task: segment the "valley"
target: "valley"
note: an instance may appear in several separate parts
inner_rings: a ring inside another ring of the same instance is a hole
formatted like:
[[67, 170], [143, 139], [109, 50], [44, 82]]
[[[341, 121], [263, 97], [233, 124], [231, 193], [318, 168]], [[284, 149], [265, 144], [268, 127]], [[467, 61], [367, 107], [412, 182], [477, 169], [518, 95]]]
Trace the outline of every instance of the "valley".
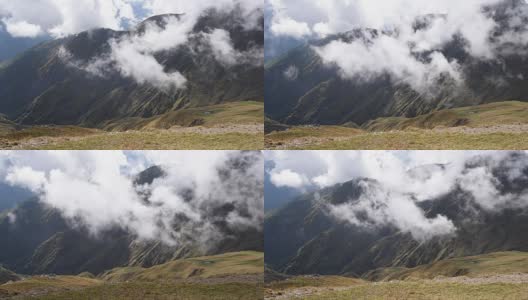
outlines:
[[528, 102], [507, 101], [480, 105], [435, 111], [431, 113], [412, 118], [395, 117], [387, 118], [378, 118], [368, 122], [361, 126], [350, 124], [343, 126], [317, 125], [293, 126], [284, 125], [280, 128], [269, 121], [266, 126], [278, 129], [267, 133], [264, 140], [268, 149], [338, 149], [354, 149], [375, 150], [379, 149], [396, 150], [410, 149], [415, 150], [450, 150], [454, 149], [481, 150], [507, 149], [520, 150], [528, 148]]

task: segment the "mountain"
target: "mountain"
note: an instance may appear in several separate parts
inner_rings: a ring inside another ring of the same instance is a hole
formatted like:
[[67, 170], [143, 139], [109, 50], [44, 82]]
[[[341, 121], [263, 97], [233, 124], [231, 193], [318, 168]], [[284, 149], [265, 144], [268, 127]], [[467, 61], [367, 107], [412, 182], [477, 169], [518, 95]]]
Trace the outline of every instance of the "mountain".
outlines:
[[[429, 219], [442, 214], [452, 221], [458, 231], [453, 235], [438, 235], [424, 241], [419, 241], [413, 238], [410, 233], [400, 231], [393, 225], [366, 227], [339, 220], [328, 211], [329, 205], [348, 203], [355, 203], [360, 200], [361, 195], [380, 188], [380, 182], [367, 178], [358, 178], [351, 181], [301, 196], [265, 219], [265, 259], [266, 265], [277, 271], [292, 275], [306, 274], [341, 275], [360, 277], [379, 268], [411, 268], [452, 258], [504, 251], [528, 251], [528, 241], [525, 236], [528, 229], [528, 210], [520, 206], [495, 211], [482, 208], [475, 200], [472, 195], [462, 189], [459, 183], [445, 195], [418, 204]], [[515, 168], [519, 161], [527, 159], [527, 153], [512, 153], [499, 161], [493, 161], [489, 158], [476, 158], [466, 164], [464, 172], [484, 167], [490, 168], [499, 189], [500, 195], [514, 195], [520, 201], [527, 191], [528, 183], [528, 167]], [[416, 176], [426, 176], [432, 170], [446, 166], [436, 165], [409, 171]]]
[[[217, 241], [205, 246], [198, 241], [198, 237], [202, 234], [192, 221], [182, 214], [174, 216], [174, 230], [185, 228], [177, 245], [170, 245], [159, 240], [138, 240], [135, 235], [119, 227], [111, 227], [95, 235], [77, 220], [65, 219], [61, 212], [34, 198], [20, 204], [8, 214], [0, 215], [0, 263], [8, 269], [20, 274], [78, 274], [85, 272], [96, 274], [118, 267], [136, 266], [141, 267], [149, 267], [182, 258], [242, 251], [263, 251], [263, 232], [258, 227], [244, 226], [233, 228], [226, 223], [228, 213], [237, 211], [239, 214], [250, 215], [247, 207], [233, 203], [227, 198], [207, 204], [203, 208], [202, 217], [210, 221], [215, 230], [221, 235]], [[248, 156], [241, 155], [232, 157], [227, 166], [218, 167], [225, 184], [236, 185], [243, 190], [245, 182], [241, 184], [239, 174], [232, 169], [243, 170], [253, 165]], [[154, 166], [137, 175], [134, 181], [137, 187], [150, 184], [157, 178], [166, 175], [160, 166]], [[180, 196], [187, 201], [197, 201], [193, 190], [183, 190]], [[148, 202], [148, 197], [144, 197], [147, 205], [157, 205]], [[142, 193], [143, 189], [138, 189], [138, 193]]]
[[[293, 49], [265, 66], [265, 82], [266, 116], [276, 121], [291, 125], [309, 124], [336, 125], [354, 123], [361, 126], [371, 120], [382, 117], [414, 117], [432, 112], [437, 110], [511, 100], [528, 101], [528, 57], [513, 51], [507, 51], [509, 45], [504, 45], [494, 60], [479, 59], [468, 54], [464, 47], [467, 42], [461, 38], [457, 38], [437, 50], [450, 60], [455, 59], [460, 65], [465, 81], [462, 86], [457, 86], [451, 78], [443, 77], [436, 82], [434, 93], [416, 91], [404, 82], [393, 80], [389, 75], [383, 74], [367, 80], [360, 78], [344, 78], [340, 76], [340, 71], [336, 66], [326, 65], [313, 48], [327, 45], [331, 42], [340, 40], [346, 42], [362, 40], [368, 43], [380, 36], [398, 34], [394, 32], [368, 28], [359, 28], [348, 32], [332, 35], [320, 40], [314, 40]], [[527, 9], [528, 3], [517, 0], [507, 0], [496, 6], [488, 7], [487, 11], [501, 26], [492, 33], [493, 39], [506, 30], [524, 30], [509, 28], [507, 9]], [[443, 16], [430, 15], [416, 20], [415, 31], [426, 25], [432, 20]], [[528, 23], [525, 19], [520, 21]]]
[[180, 18], [180, 15], [164, 15], [151, 17], [129, 31], [116, 31], [108, 29], [97, 29], [42, 43], [22, 53], [12, 60], [0, 66], [0, 112], [18, 123], [31, 125], [40, 124], [73, 125], [100, 127], [113, 120], [135, 117], [146, 118], [184, 109], [230, 102], [252, 100], [263, 101], [263, 67], [249, 62], [232, 65], [223, 64], [214, 58], [212, 47], [199, 38], [204, 33], [209, 33], [216, 29], [222, 29], [228, 32], [235, 50], [246, 51], [263, 46], [263, 28], [247, 28], [240, 9], [227, 12], [208, 10], [198, 19], [191, 31], [189, 42], [178, 48], [154, 53], [154, 59], [163, 66], [163, 71], [170, 72], [177, 70], [187, 79], [186, 89], [164, 89], [148, 83], [140, 84], [130, 77], [126, 77], [112, 67], [102, 77], [93, 74], [77, 66], [86, 66], [100, 58], [108, 57], [111, 53], [111, 44], [120, 39], [138, 37], [145, 33], [146, 28], [154, 28], [159, 31], [165, 30], [169, 19]]
[[4, 268], [0, 267], [0, 284], [3, 284], [10, 281], [16, 281], [21, 279], [22, 278], [18, 275]]

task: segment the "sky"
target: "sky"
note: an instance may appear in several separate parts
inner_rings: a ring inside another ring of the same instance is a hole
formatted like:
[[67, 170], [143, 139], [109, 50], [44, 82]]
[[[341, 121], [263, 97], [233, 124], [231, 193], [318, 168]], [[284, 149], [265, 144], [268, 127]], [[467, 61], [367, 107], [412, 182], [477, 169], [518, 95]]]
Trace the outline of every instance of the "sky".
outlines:
[[[441, 51], [442, 47], [458, 38], [464, 39], [464, 50], [473, 57], [480, 60], [494, 60], [506, 50], [525, 54], [528, 43], [528, 6], [505, 10], [510, 28], [493, 40], [489, 39], [498, 25], [491, 14], [485, 12], [485, 8], [503, 3], [507, 0], [387, 0], [383, 1], [359, 0], [266, 0], [266, 8], [269, 31], [267, 39], [272, 45], [274, 39], [293, 38], [300, 40], [319, 39], [332, 34], [342, 33], [357, 29], [368, 28], [386, 32], [386, 34], [375, 36], [367, 34], [365, 40], [357, 39], [351, 41], [335, 40], [326, 45], [313, 48], [325, 64], [338, 67], [342, 77], [369, 80], [383, 74], [389, 74], [393, 80], [405, 82], [418, 92], [432, 92], [432, 88], [442, 76], [449, 76], [457, 85], [464, 85], [464, 73], [458, 61], [445, 56]], [[416, 21], [428, 15], [435, 16], [428, 26], [416, 30]], [[515, 32], [512, 28], [520, 29]]]
[[[356, 179], [367, 178], [376, 180], [377, 184], [362, 182], [368, 192], [363, 195], [357, 203], [347, 203], [335, 206], [329, 204], [329, 212], [338, 219], [358, 225], [372, 226], [392, 224], [404, 232], [409, 232], [419, 241], [439, 235], [454, 234], [457, 228], [445, 215], [428, 218], [418, 204], [423, 201], [432, 200], [436, 201], [457, 187], [473, 196], [480, 209], [493, 212], [511, 208], [528, 208], [528, 190], [524, 189], [520, 193], [503, 194], [493, 170], [500, 165], [504, 166], [510, 179], [525, 179], [528, 174], [528, 153], [518, 152], [525, 155], [515, 159], [511, 159], [512, 152], [504, 151], [326, 151], [265, 151], [265, 162], [269, 167], [265, 169], [270, 180], [266, 183], [278, 188], [292, 188], [302, 192], [325, 188]], [[364, 223], [357, 217], [365, 212], [369, 216], [370, 222]], [[467, 168], [468, 163], [479, 161], [477, 167]]]
[[[0, 151], [0, 185], [26, 189], [38, 196], [39, 201], [60, 211], [65, 218], [71, 221], [73, 226], [81, 226], [87, 228], [95, 236], [111, 228], [119, 227], [130, 232], [142, 240], [159, 240], [170, 245], [181, 243], [188, 230], [201, 230], [203, 234], [199, 238], [203, 245], [222, 238], [207, 216], [208, 211], [230, 202], [239, 209], [230, 212], [224, 220], [233, 228], [261, 228], [263, 220], [263, 156], [258, 152], [218, 151], [135, 151], [131, 152], [115, 151]], [[151, 166], [161, 166], [167, 175], [156, 179], [150, 184], [139, 185], [134, 184], [137, 174]], [[176, 230], [171, 225], [176, 215], [188, 217], [190, 226]], [[248, 162], [248, 169], [243, 171], [232, 168], [231, 161], [236, 158], [242, 158]], [[194, 196], [191, 202], [185, 199], [186, 191], [191, 191]], [[218, 171], [227, 169], [228, 173]]]
[[57, 38], [87, 30], [102, 27], [117, 30], [121, 30], [138, 23], [148, 16], [171, 13], [184, 13], [190, 15], [200, 14], [204, 9], [212, 7], [220, 9], [231, 8], [240, 3], [249, 11], [262, 6], [261, 1], [251, 0], [196, 0], [192, 1], [180, 0], [78, 0], [74, 1], [68, 0], [0, 0], [0, 23], [5, 31], [16, 37], [35, 37], [41, 35], [47, 35]]

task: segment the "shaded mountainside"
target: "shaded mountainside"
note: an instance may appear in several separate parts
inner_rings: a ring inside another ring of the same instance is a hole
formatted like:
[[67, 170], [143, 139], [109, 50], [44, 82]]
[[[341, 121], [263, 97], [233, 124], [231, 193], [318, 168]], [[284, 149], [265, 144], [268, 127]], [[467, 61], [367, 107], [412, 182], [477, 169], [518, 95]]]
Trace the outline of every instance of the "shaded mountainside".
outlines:
[[[249, 63], [227, 66], [215, 60], [211, 48], [204, 45], [192, 48], [193, 41], [179, 48], [155, 53], [155, 58], [164, 68], [166, 72], [180, 71], [188, 80], [186, 89], [170, 90], [157, 88], [149, 84], [139, 84], [131, 78], [124, 77], [114, 70], [102, 77], [91, 74], [82, 69], [72, 66], [71, 61], [82, 65], [109, 54], [111, 40], [142, 34], [147, 26], [163, 28], [167, 18], [178, 18], [178, 14], [153, 17], [140, 24], [136, 29], [126, 32], [107, 29], [97, 29], [40, 44], [23, 53], [0, 67], [0, 111], [13, 120], [23, 124], [44, 124], [98, 126], [105, 121], [134, 117], [146, 118], [185, 108], [205, 106], [229, 102], [250, 100], [263, 101], [263, 68]], [[244, 51], [257, 47], [263, 47], [263, 29], [245, 29], [240, 11], [236, 10], [229, 13], [214, 11], [208, 11], [198, 20], [193, 29], [192, 33], [210, 32], [214, 29], [224, 29], [229, 33], [235, 50]], [[63, 50], [72, 55], [65, 61]]]
[[21, 278], [22, 277], [15, 273], [2, 267], [0, 267], [0, 284], [3, 284], [7, 282], [20, 280]]
[[[324, 189], [316, 193], [305, 194], [265, 219], [265, 241], [266, 265], [278, 271], [293, 275], [304, 274], [336, 274], [359, 277], [375, 269], [393, 267], [405, 267], [410, 268], [439, 261], [446, 259], [502, 251], [528, 251], [528, 241], [525, 235], [528, 229], [528, 212], [524, 209], [505, 209], [497, 212], [486, 210], [480, 207], [471, 195], [457, 186], [443, 196], [419, 204], [428, 218], [443, 215], [450, 219], [457, 228], [456, 234], [449, 236], [436, 236], [422, 242], [417, 241], [408, 233], [402, 232], [390, 225], [381, 227], [367, 228], [340, 221], [328, 212], [328, 205], [359, 201], [360, 196], [368, 189], [376, 189], [379, 183], [369, 179], [355, 179], [355, 180]], [[523, 169], [518, 177], [513, 178], [508, 175], [521, 154], [515, 153], [491, 168], [502, 194], [512, 193], [519, 196], [528, 188], [528, 168]], [[466, 165], [467, 171], [490, 162], [476, 160]]]
[[[406, 84], [392, 79], [387, 75], [381, 75], [369, 80], [359, 78], [345, 79], [340, 76], [340, 70], [335, 66], [325, 65], [313, 48], [323, 46], [337, 40], [348, 42], [360, 39], [367, 41], [380, 35], [393, 34], [373, 29], [356, 29], [349, 32], [329, 36], [295, 48], [266, 66], [265, 73], [265, 83], [266, 115], [272, 119], [289, 125], [309, 124], [338, 125], [352, 122], [361, 126], [370, 120], [382, 117], [414, 117], [432, 112], [437, 110], [509, 100], [528, 101], [528, 59], [526, 55], [515, 54], [511, 51], [500, 51], [496, 59], [492, 61], [480, 59], [470, 56], [464, 49], [465, 41], [458, 38], [439, 49], [448, 59], [456, 59], [461, 66], [465, 79], [465, 84], [457, 88], [449, 78], [441, 78], [436, 84], [434, 93], [419, 93]], [[524, 1], [512, 0], [502, 6], [494, 7], [493, 16], [502, 27], [492, 34], [496, 35], [506, 27], [504, 9], [510, 5], [520, 10], [519, 5], [528, 5]]]
[[[217, 242], [206, 247], [193, 238], [202, 234], [192, 229], [193, 223], [183, 215], [174, 215], [174, 229], [186, 227], [190, 235], [185, 240], [173, 246], [157, 240], [139, 240], [132, 234], [120, 228], [109, 228], [95, 236], [79, 223], [65, 219], [59, 211], [34, 199], [22, 203], [8, 214], [0, 215], [0, 264], [17, 273], [24, 274], [78, 274], [84, 272], [97, 274], [113, 268], [130, 266], [149, 267], [177, 259], [206, 255], [249, 250], [254, 251], [263, 251], [263, 231], [254, 227], [231, 228], [226, 222], [227, 214], [236, 210], [247, 211], [246, 207], [237, 206], [226, 199], [222, 202], [215, 202], [204, 210], [203, 217], [209, 220], [222, 236]], [[218, 170], [227, 184], [236, 184], [231, 173], [233, 168], [243, 169], [252, 164], [244, 156], [232, 158], [229, 166]], [[150, 184], [157, 178], [164, 176], [165, 172], [160, 167], [154, 166], [139, 174], [135, 181], [136, 185]], [[181, 197], [187, 201], [193, 201], [195, 196], [192, 190], [182, 190]], [[147, 197], [143, 197], [145, 205], [149, 205]]]

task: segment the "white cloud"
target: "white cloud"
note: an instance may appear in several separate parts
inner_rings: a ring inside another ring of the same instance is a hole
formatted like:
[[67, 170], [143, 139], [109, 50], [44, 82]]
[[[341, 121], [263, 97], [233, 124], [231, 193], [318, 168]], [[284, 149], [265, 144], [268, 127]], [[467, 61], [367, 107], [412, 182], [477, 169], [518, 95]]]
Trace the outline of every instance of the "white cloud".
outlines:
[[[284, 182], [290, 182], [288, 186], [304, 190], [310, 188], [324, 188], [355, 179], [368, 178], [377, 182], [359, 181], [366, 191], [357, 201], [350, 201], [343, 204], [329, 207], [330, 212], [338, 218], [355, 224], [367, 226], [377, 226], [392, 224], [401, 230], [412, 234], [416, 239], [421, 240], [437, 235], [451, 234], [457, 231], [451, 220], [444, 216], [437, 216], [433, 218], [427, 218], [424, 211], [419, 206], [420, 202], [439, 199], [457, 187], [469, 193], [474, 199], [479, 209], [492, 212], [510, 208], [528, 208], [528, 189], [518, 192], [503, 193], [495, 171], [501, 169], [511, 182], [527, 177], [528, 159], [526, 155], [516, 158], [508, 151], [487, 152], [467, 151], [293, 151], [279, 152], [265, 152], [266, 160], [273, 161], [274, 168], [267, 170], [275, 186], [285, 186]], [[359, 216], [368, 216], [368, 220], [360, 219]]]
[[278, 20], [274, 20], [274, 21], [271, 25], [271, 29], [273, 33], [279, 36], [281, 35], [292, 36], [290, 37], [300, 38], [311, 35], [311, 31], [307, 24], [303, 22], [296, 22], [295, 20], [285, 17], [287, 18], [282, 18]]
[[296, 80], [299, 74], [299, 71], [297, 67], [293, 65], [290, 65], [284, 72], [284, 77], [288, 80]]
[[[368, 0], [329, 0], [325, 1], [309, 0], [266, 0], [272, 12], [271, 25], [271, 37], [287, 35], [296, 38], [320, 38], [332, 34], [347, 32], [359, 28], [377, 29], [379, 34], [369, 36], [365, 39], [353, 39], [349, 41], [337, 40], [325, 46], [314, 48], [326, 64], [337, 66], [344, 78], [357, 78], [370, 80], [382, 74], [389, 74], [394, 81], [406, 83], [419, 92], [434, 92], [440, 78], [449, 77], [458, 85], [464, 84], [464, 78], [457, 61], [446, 57], [440, 51], [442, 47], [460, 37], [465, 41], [465, 50], [472, 56], [479, 59], [488, 60], [494, 59], [504, 46], [511, 42], [507, 49], [523, 52], [528, 41], [528, 27], [520, 31], [508, 30], [491, 41], [492, 32], [499, 25], [482, 8], [504, 2], [504, 0], [470, 0], [466, 1], [446, 0], [423, 1], [419, 0], [374, 1]], [[508, 11], [512, 27], [525, 22], [527, 7], [520, 11]], [[417, 29], [417, 20], [426, 20], [430, 23]]]
[[[167, 52], [184, 49], [192, 53], [203, 51], [204, 47], [211, 50], [215, 60], [227, 67], [242, 64], [249, 64], [258, 66], [263, 64], [263, 51], [261, 47], [255, 46], [245, 51], [239, 51], [235, 49], [228, 31], [218, 28], [212, 28], [210, 32], [193, 32], [197, 20], [206, 9], [215, 8], [224, 11], [238, 9], [244, 14], [241, 20], [246, 28], [257, 26], [255, 20], [262, 15], [253, 9], [256, 2], [252, 1], [245, 2], [233, 1], [198, 1], [195, 6], [189, 6], [183, 1], [142, 1], [144, 8], [157, 14], [178, 12], [185, 11], [186, 13], [179, 16], [169, 15], [164, 17], [163, 24], [159, 24], [155, 22], [146, 22], [142, 31], [135, 31], [109, 41], [111, 52], [87, 61], [76, 60], [74, 56], [65, 49], [59, 51], [58, 56], [70, 65], [84, 70], [96, 76], [106, 76], [110, 73], [116, 71], [125, 77], [131, 78], [140, 84], [149, 84], [168, 92], [185, 88], [187, 79], [180, 70], [166, 69], [160, 56]], [[210, 55], [211, 52], [199, 55]]]
[[[36, 28], [40, 28], [39, 34], [45, 33], [55, 37], [62, 37], [95, 28], [108, 28], [116, 30], [126, 29], [127, 25], [134, 24], [140, 21], [139, 16], [146, 16], [175, 13], [183, 13], [194, 19], [206, 9], [211, 8], [222, 10], [231, 10], [238, 6], [242, 9], [246, 21], [244, 25], [248, 27], [257, 26], [259, 16], [254, 11], [262, 8], [262, 2], [257, 0], [196, 0], [192, 1], [178, 0], [48, 0], [0, 0], [0, 18], [5, 24], [6, 20], [12, 24], [24, 25], [28, 32], [34, 33]], [[20, 29], [14, 27], [13, 31], [7, 30], [13, 35], [20, 33]], [[33, 31], [27, 29], [32, 27]]]
[[26, 167], [21, 167], [19, 168], [15, 168], [10, 171], [6, 178], [7, 182], [13, 185], [17, 185], [22, 184], [31, 190], [37, 191], [43, 188], [46, 181], [45, 174], [42, 172], [33, 170], [32, 168]]
[[[25, 24], [26, 37], [33, 37], [39, 34], [48, 34], [54, 37], [60, 37], [86, 30], [99, 27], [111, 28], [116, 30], [123, 29], [124, 22], [135, 21], [135, 14], [130, 0], [79, 0], [75, 1], [65, 0], [42, 0], [38, 1], [28, 0], [0, 0], [0, 16], [5, 24]], [[20, 36], [20, 26], [11, 28], [6, 26], [8, 32], [15, 36]]]
[[210, 33], [206, 35], [212, 48], [214, 56], [216, 60], [229, 66], [236, 64], [237, 60], [236, 56], [237, 52], [234, 48], [229, 34], [226, 30], [220, 29], [215, 29]]
[[286, 169], [279, 172], [271, 174], [271, 181], [275, 186], [279, 187], [283, 187], [302, 188], [306, 184], [304, 179], [299, 174], [292, 171], [288, 169]]
[[[359, 183], [364, 187], [366, 192], [358, 198], [356, 202], [329, 206], [330, 213], [334, 215], [339, 219], [359, 226], [374, 227], [383, 226], [392, 224], [402, 231], [410, 233], [416, 240], [423, 241], [439, 235], [447, 235], [455, 233], [456, 229], [452, 221], [441, 214], [433, 218], [427, 218], [424, 213], [416, 204], [410, 195], [387, 189], [381, 186], [366, 182]], [[363, 216], [367, 215], [367, 220], [357, 218], [359, 215]]]
[[[223, 235], [213, 223], [209, 216], [210, 211], [230, 202], [236, 208], [223, 218], [231, 228], [261, 228], [263, 219], [263, 164], [261, 155], [257, 152], [244, 153], [233, 151], [162, 151], [125, 153], [120, 151], [38, 151], [36, 152], [10, 152], [1, 157], [2, 162], [7, 165], [5, 181], [10, 184], [27, 188], [38, 194], [41, 201], [61, 211], [66, 218], [79, 222], [78, 226], [84, 226], [96, 235], [103, 231], [113, 227], [119, 227], [129, 231], [142, 240], [160, 240], [169, 244], [186, 243], [190, 236], [205, 247], [213, 245]], [[134, 185], [135, 171], [149, 165], [157, 165], [162, 167], [167, 175], [142, 186]], [[249, 168], [245, 171], [233, 168], [228, 162], [236, 157], [248, 161]], [[183, 228], [175, 229], [173, 224], [175, 216], [184, 216], [189, 220], [180, 224]], [[190, 191], [193, 200], [185, 199], [185, 191]]]
[[14, 37], [27, 37], [32, 38], [36, 37], [42, 33], [41, 27], [39, 25], [31, 24], [25, 21], [14, 21], [9, 18], [3, 18], [2, 21], [5, 26], [5, 30], [9, 33]]

